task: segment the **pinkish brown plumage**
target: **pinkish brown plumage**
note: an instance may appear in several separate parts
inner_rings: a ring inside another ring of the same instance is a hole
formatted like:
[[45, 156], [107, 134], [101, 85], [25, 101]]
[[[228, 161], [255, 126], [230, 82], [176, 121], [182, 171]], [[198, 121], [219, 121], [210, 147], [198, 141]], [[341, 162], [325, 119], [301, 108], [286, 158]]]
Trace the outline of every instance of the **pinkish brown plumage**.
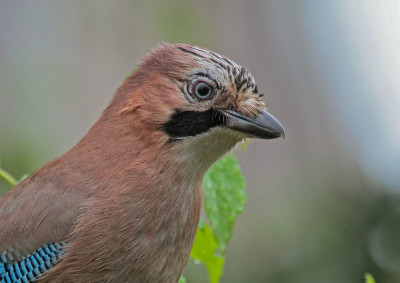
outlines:
[[49, 243], [65, 243], [54, 267], [47, 268], [39, 278], [39, 282], [177, 282], [188, 259], [195, 235], [201, 208], [201, 187], [203, 175], [212, 163], [245, 137], [275, 138], [283, 135], [283, 127], [265, 109], [252, 76], [246, 69], [220, 55], [208, 50], [183, 44], [162, 44], [147, 55], [134, 73], [124, 81], [99, 119], [84, 137], [70, 151], [39, 169], [0, 199], [0, 252], [9, 258], [8, 262], [18, 261]]

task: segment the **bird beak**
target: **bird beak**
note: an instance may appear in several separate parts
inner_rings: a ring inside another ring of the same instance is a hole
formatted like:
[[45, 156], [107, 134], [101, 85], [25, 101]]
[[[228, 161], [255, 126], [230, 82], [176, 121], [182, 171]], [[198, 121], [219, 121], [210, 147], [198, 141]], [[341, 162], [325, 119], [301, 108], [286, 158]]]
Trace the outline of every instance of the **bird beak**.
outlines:
[[226, 119], [225, 125], [229, 128], [245, 133], [249, 134], [257, 138], [268, 139], [272, 139], [280, 137], [285, 137], [285, 133], [283, 127], [278, 120], [265, 110], [262, 110], [260, 114], [256, 118], [251, 118], [243, 115], [237, 112], [230, 110], [220, 110], [224, 115]]

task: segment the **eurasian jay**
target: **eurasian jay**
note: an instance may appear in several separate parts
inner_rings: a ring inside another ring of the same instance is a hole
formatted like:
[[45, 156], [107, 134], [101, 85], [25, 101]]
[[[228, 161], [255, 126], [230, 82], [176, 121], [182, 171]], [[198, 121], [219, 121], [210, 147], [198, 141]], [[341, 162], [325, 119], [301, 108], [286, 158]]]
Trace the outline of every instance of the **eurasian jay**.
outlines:
[[266, 110], [253, 77], [245, 68], [222, 56], [206, 49], [182, 44], [162, 44], [147, 55], [140, 63], [138, 69], [125, 79], [98, 120], [87, 133], [71, 150], [40, 168], [0, 198], [0, 282], [28, 282], [36, 279], [42, 282], [177, 282], [188, 259], [195, 236], [202, 204], [201, 189], [203, 176], [211, 164], [245, 138], [273, 139], [284, 135], [283, 126]]

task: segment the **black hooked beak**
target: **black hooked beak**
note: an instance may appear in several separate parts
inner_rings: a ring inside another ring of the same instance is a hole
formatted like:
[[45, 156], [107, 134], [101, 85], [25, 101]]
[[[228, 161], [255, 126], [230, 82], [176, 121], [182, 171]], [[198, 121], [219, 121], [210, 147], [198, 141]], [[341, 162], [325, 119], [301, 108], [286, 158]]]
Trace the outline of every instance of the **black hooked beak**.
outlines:
[[254, 118], [247, 117], [237, 112], [230, 110], [219, 110], [225, 117], [225, 126], [238, 131], [249, 134], [257, 138], [266, 139], [272, 139], [280, 137], [285, 137], [285, 133], [283, 127], [278, 120], [265, 110], [262, 110], [258, 116]]

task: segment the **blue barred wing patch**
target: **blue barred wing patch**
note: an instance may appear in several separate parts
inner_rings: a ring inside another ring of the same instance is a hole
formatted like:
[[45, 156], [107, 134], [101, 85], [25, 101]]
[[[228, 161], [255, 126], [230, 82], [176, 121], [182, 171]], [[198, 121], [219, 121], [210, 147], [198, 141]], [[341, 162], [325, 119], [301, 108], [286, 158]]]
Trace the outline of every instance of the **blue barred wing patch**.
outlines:
[[37, 249], [35, 252], [17, 260], [13, 257], [13, 253], [6, 251], [0, 254], [0, 283], [33, 282], [45, 272], [52, 268], [56, 264], [60, 257], [65, 251], [66, 242], [61, 242], [59, 243], [50, 243]]

